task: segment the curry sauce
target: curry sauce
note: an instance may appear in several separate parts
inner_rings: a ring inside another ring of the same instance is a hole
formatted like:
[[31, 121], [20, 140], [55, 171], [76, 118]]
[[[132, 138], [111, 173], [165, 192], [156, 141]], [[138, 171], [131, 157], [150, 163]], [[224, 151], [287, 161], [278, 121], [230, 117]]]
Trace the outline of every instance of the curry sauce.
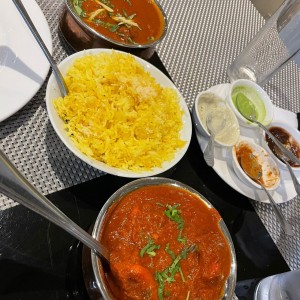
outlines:
[[160, 9], [154, 0], [73, 0], [73, 4], [76, 11], [82, 20], [93, 29], [106, 37], [121, 43], [134, 45], [135, 44], [141, 45], [150, 44], [159, 39], [163, 35], [165, 24], [164, 17]]
[[219, 224], [221, 218], [219, 214], [214, 208], [210, 208], [195, 195], [181, 188], [167, 185], [142, 187], [128, 194], [111, 206], [105, 218], [99, 238], [108, 249], [110, 253], [111, 274], [107, 274], [107, 282], [115, 298], [124, 300], [135, 299], [145, 299], [149, 300], [164, 299], [207, 299], [212, 300], [221, 298], [224, 292], [225, 283], [230, 273], [231, 259], [230, 249], [226, 239], [220, 229]]

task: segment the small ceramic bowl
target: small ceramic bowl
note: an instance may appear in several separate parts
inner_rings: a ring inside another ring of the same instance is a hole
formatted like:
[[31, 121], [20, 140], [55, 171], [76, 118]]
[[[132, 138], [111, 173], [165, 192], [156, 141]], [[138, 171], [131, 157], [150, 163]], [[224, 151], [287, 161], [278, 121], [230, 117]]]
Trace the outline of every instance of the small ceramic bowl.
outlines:
[[242, 93], [254, 104], [257, 114], [257, 120], [261, 123], [266, 126], [270, 124], [273, 118], [274, 111], [272, 102], [268, 94], [256, 83], [249, 80], [244, 79], [240, 79], [233, 82], [230, 86], [227, 98], [229, 105], [236, 115], [238, 119], [240, 124], [247, 127], [257, 127], [258, 125], [246, 119], [241, 113], [236, 104], [236, 99], [235, 95], [238, 93]]
[[[253, 187], [257, 189], [261, 189], [262, 187], [247, 175], [243, 168], [241, 167], [240, 160], [241, 155], [247, 155], [251, 153], [257, 157], [257, 163], [261, 166], [262, 174], [262, 178], [264, 183], [264, 187], [268, 190], [275, 190], [279, 186], [280, 182], [280, 172], [278, 167], [275, 161], [268, 153], [264, 148], [250, 141], [246, 140], [242, 140], [233, 147], [231, 152], [232, 156], [232, 165], [235, 172], [240, 179], [245, 182], [248, 186]], [[248, 166], [246, 163], [247, 169], [254, 165], [250, 164]], [[248, 161], [250, 162], [250, 157]]]
[[[293, 148], [297, 154], [297, 156], [300, 160], [300, 132], [295, 128], [284, 122], [278, 121], [273, 121], [268, 127], [269, 130], [277, 137], [279, 136], [280, 141], [281, 141], [288, 146], [290, 146], [286, 148]], [[270, 154], [275, 160], [279, 166], [279, 167], [283, 169], [287, 169], [286, 164], [277, 156], [272, 148], [272, 143], [269, 144], [267, 141], [267, 134], [264, 134], [262, 138], [262, 145], [267, 149]], [[294, 165], [293, 162], [289, 162], [293, 170], [296, 171], [300, 172], [300, 165]]]
[[210, 134], [207, 128], [206, 121], [207, 116], [210, 114], [218, 121], [219, 116], [225, 116], [226, 122], [222, 131], [215, 138], [216, 144], [223, 146], [229, 147], [234, 145], [238, 140], [240, 136], [240, 131], [239, 124], [237, 118], [234, 113], [228, 105], [225, 100], [220, 97], [216, 94], [210, 91], [206, 91], [198, 94], [193, 107], [192, 112], [193, 120], [197, 130], [202, 136], [206, 137], [210, 137]]

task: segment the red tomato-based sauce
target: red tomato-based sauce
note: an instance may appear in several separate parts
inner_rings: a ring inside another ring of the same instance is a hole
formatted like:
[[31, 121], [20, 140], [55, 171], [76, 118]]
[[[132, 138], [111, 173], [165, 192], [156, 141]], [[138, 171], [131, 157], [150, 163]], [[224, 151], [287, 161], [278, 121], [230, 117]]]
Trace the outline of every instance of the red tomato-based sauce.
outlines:
[[[111, 273], [107, 274], [107, 282], [115, 298], [120, 300], [135, 299], [185, 299], [220, 299], [223, 295], [225, 283], [230, 273], [231, 259], [230, 248], [218, 225], [221, 218], [216, 209], [210, 208], [195, 195], [181, 188], [165, 185], [143, 187], [133, 191], [112, 205], [105, 218], [99, 238], [110, 252]], [[183, 256], [185, 249], [189, 249]]]
[[141, 44], [139, 45], [149, 44], [158, 39], [162, 36], [164, 29], [165, 23], [163, 15], [161, 11], [154, 0], [85, 0], [79, 5], [81, 13], [80, 16], [85, 23], [101, 34], [116, 41], [127, 44]]

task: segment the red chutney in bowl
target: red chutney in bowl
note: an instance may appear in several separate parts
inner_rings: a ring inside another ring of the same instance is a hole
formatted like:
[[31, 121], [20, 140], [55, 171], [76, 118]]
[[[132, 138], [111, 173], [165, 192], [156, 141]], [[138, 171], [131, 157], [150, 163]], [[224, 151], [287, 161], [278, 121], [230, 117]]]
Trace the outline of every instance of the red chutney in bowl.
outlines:
[[184, 189], [169, 185], [154, 185], [142, 187], [131, 192], [112, 204], [105, 216], [99, 238], [110, 252], [110, 262], [111, 272], [106, 275], [107, 283], [115, 299], [127, 300], [132, 299], [145, 299], [149, 300], [162, 299], [206, 299], [210, 300], [221, 299], [224, 293], [225, 284], [230, 272], [232, 258], [229, 245], [219, 226], [221, 218], [216, 209], [210, 207], [196, 195]]

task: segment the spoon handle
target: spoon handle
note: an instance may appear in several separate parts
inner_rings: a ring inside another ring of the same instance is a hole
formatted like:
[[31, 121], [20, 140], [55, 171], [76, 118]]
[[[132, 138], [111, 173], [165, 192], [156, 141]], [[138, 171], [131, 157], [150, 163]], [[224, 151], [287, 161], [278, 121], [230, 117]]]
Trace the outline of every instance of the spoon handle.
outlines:
[[259, 122], [254, 121], [255, 123], [261, 127], [272, 140], [284, 155], [287, 157], [292, 161], [300, 165], [300, 160], [292, 153], [285, 147], [283, 145], [266, 127], [262, 124]]
[[300, 185], [296, 176], [291, 167], [289, 163], [284, 159], [286, 165], [288, 169], [294, 185], [296, 191], [299, 196], [300, 194]]
[[29, 28], [34, 37], [43, 51], [51, 66], [53, 70], [56, 79], [60, 90], [62, 94], [62, 96], [66, 96], [68, 92], [64, 79], [52, 57], [38, 32], [35, 27], [23, 4], [21, 0], [12, 0], [21, 15]]
[[214, 137], [211, 135], [206, 148], [205, 149], [203, 154], [204, 156], [204, 158], [208, 166], [213, 167], [214, 165]]
[[88, 247], [96, 252], [96, 254], [101, 256], [108, 260], [108, 254], [106, 249], [96, 240], [70, 219], [54, 205], [49, 200], [30, 184], [27, 180], [8, 159], [0, 149], [0, 192], [12, 199], [27, 207], [31, 210], [39, 214], [58, 226], [65, 230]]
[[287, 235], [293, 236], [294, 235], [292, 227], [285, 218], [280, 210], [277, 205], [275, 201], [271, 195], [265, 187], [261, 184], [262, 189], [263, 188], [267, 195], [269, 199], [271, 204], [274, 209], [275, 214], [279, 222], [282, 226], [284, 231]]

